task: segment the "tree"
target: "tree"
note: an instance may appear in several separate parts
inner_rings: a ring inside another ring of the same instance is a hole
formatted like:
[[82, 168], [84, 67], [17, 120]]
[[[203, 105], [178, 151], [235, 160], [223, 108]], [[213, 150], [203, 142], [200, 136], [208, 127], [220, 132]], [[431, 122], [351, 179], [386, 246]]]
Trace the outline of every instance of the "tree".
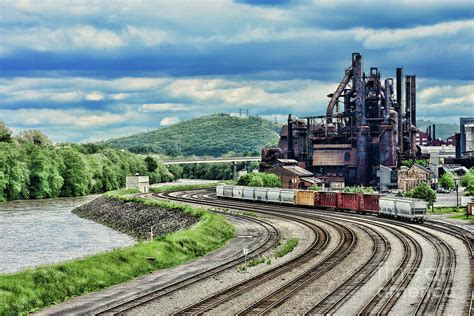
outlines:
[[81, 196], [89, 193], [89, 184], [92, 174], [88, 172], [87, 167], [86, 161], [81, 153], [71, 148], [67, 148], [65, 149], [61, 149], [60, 153], [61, 153], [63, 163], [63, 167], [61, 171], [61, 175], [64, 180], [63, 185], [61, 189], [61, 196]]
[[18, 139], [20, 143], [27, 144], [32, 144], [40, 146], [47, 146], [52, 145], [52, 143], [50, 139], [44, 134], [41, 131], [37, 130], [28, 130], [21, 132], [18, 137]]
[[10, 129], [2, 122], [0, 120], [0, 142], [12, 142], [12, 133]]
[[448, 189], [452, 189], [451, 190], [455, 188], [455, 182], [454, 177], [452, 173], [446, 172], [441, 177], [439, 183], [440, 184], [442, 188]]
[[434, 206], [433, 205], [436, 200], [436, 193], [426, 182], [422, 182], [412, 190], [405, 193], [404, 196], [406, 197], [417, 198], [425, 200], [428, 204], [428, 207]]
[[148, 172], [153, 172], [157, 169], [158, 165], [158, 164], [154, 158], [150, 156], [147, 156], [144, 160], [146, 164]]

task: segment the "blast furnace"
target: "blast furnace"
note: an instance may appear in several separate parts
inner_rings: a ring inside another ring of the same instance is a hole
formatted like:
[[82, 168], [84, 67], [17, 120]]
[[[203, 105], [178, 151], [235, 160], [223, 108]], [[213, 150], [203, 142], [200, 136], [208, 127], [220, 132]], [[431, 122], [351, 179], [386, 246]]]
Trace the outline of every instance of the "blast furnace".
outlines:
[[398, 167], [401, 160], [415, 157], [417, 153], [416, 140], [416, 75], [404, 75], [403, 68], [396, 68], [396, 82], [391, 78], [382, 79], [378, 68], [372, 67], [367, 76], [363, 70], [363, 59], [361, 54], [353, 52], [351, 65], [345, 69], [344, 75], [336, 90], [328, 96], [330, 98], [325, 115], [299, 118], [289, 115], [287, 124], [281, 130], [278, 148], [262, 148], [262, 162], [260, 167], [264, 170], [270, 168], [278, 158], [296, 159], [299, 165], [312, 172], [317, 177], [328, 182], [344, 182], [348, 185], [374, 185], [376, 180], [376, 167], [382, 165], [392, 168]]

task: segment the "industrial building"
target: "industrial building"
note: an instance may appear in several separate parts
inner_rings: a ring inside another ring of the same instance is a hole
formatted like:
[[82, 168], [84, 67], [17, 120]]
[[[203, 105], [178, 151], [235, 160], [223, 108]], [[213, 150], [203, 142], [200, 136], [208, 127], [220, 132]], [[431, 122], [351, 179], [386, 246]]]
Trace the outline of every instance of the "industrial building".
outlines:
[[393, 169], [399, 166], [401, 160], [413, 158], [417, 155], [416, 138], [416, 75], [404, 75], [403, 68], [396, 68], [396, 82], [391, 78], [383, 79], [377, 67], [371, 67], [368, 75], [364, 71], [362, 54], [353, 53], [351, 65], [345, 69], [343, 77], [336, 90], [327, 96], [330, 98], [325, 115], [299, 118], [289, 115], [287, 124], [281, 130], [278, 148], [263, 148], [261, 170], [269, 170], [280, 158], [298, 160], [298, 165], [313, 173], [315, 177], [329, 184], [335, 182], [343, 182], [347, 185], [375, 185], [377, 181], [377, 170], [380, 165]]
[[469, 157], [474, 157], [474, 117], [469, 117], [465, 118], [460, 118], [460, 139], [459, 150], [460, 158]]

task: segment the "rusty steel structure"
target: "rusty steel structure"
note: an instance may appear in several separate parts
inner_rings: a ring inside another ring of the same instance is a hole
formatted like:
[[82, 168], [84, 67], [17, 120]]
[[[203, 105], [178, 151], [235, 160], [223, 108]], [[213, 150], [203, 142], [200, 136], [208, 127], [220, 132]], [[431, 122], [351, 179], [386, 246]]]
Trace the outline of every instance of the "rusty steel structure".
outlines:
[[335, 181], [344, 182], [348, 185], [375, 185], [375, 167], [382, 165], [393, 168], [397, 168], [402, 160], [415, 157], [417, 153], [416, 142], [416, 77], [412, 75], [404, 76], [403, 68], [397, 68], [395, 87], [393, 78], [382, 79], [378, 68], [372, 67], [368, 75], [364, 73], [362, 54], [352, 53], [352, 64], [345, 69], [344, 76], [333, 94], [327, 95], [330, 99], [325, 115], [296, 118], [289, 114], [287, 123], [281, 130], [278, 148], [262, 148], [262, 169], [269, 168], [277, 158], [296, 159], [300, 166], [312, 172], [319, 178], [328, 182]]

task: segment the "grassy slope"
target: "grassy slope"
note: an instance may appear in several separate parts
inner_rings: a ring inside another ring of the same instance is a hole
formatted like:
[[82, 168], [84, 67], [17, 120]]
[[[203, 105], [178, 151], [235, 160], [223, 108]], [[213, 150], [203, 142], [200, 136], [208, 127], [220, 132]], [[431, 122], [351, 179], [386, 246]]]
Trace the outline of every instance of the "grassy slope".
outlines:
[[[0, 275], [0, 314], [15, 314], [38, 310], [46, 306], [64, 301], [72, 297], [99, 290], [131, 279], [156, 270], [172, 267], [187, 262], [216, 249], [235, 236], [235, 229], [224, 217], [199, 208], [174, 204], [168, 202], [127, 197], [119, 197], [133, 202], [150, 204], [165, 208], [176, 208], [200, 217], [200, 221], [189, 229], [170, 234], [152, 242], [141, 242], [134, 246], [94, 255], [88, 257], [59, 264], [44, 266], [12, 274]], [[146, 257], [156, 257], [156, 261], [151, 262], [147, 261]]]
[[224, 114], [218, 114], [196, 118], [181, 122], [174, 125], [145, 133], [137, 134], [126, 137], [105, 141], [105, 143], [119, 148], [131, 150], [135, 152], [152, 152], [166, 155], [201, 156], [221, 156], [230, 152], [241, 154], [255, 151], [260, 152], [261, 148], [267, 145], [277, 145], [279, 137], [277, 131], [279, 127], [269, 121], [254, 117], [246, 118], [241, 118]]

